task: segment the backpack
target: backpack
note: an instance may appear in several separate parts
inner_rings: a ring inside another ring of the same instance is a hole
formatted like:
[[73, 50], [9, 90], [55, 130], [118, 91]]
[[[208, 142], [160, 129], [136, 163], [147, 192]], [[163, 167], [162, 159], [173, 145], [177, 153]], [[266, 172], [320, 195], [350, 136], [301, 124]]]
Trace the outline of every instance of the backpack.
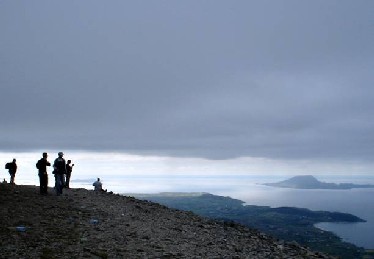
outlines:
[[39, 169], [40, 169], [40, 160], [38, 160], [38, 162], [36, 164], [36, 168]]
[[10, 169], [11, 167], [11, 163], [6, 163], [5, 165], [5, 169]]

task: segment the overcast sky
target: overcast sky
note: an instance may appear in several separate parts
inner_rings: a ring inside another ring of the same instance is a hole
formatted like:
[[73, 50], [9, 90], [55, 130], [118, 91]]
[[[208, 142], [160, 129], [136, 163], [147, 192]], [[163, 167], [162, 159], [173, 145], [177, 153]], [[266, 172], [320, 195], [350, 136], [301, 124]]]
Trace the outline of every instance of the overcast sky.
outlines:
[[0, 1], [0, 150], [12, 152], [48, 149], [59, 150], [119, 151], [132, 154], [217, 159], [229, 159], [241, 157], [253, 157], [278, 160], [353, 161], [370, 164], [374, 155], [374, 72], [374, 1], [315, 0], [275, 1], [173, 1], [10, 1]]

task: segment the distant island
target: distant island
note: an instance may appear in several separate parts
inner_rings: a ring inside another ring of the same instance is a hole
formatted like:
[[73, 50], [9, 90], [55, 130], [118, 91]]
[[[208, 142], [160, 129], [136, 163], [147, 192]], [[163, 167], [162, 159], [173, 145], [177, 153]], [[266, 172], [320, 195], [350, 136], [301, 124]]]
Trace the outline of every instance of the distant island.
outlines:
[[262, 184], [264, 185], [283, 188], [304, 189], [341, 189], [364, 188], [374, 188], [374, 185], [368, 184], [363, 184], [365, 185], [360, 184], [346, 183], [338, 183], [340, 184], [322, 182], [316, 179], [314, 176], [310, 175], [302, 175], [300, 176], [296, 176], [286, 180], [280, 182], [274, 183], [266, 183]]

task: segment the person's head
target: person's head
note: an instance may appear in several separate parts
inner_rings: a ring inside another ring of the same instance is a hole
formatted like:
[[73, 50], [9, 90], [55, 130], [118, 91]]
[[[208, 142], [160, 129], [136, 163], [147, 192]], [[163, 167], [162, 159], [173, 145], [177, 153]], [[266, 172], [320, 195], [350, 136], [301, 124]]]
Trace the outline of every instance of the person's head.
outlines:
[[100, 178], [97, 178], [97, 181], [100, 181]]
[[58, 155], [59, 157], [63, 157], [64, 153], [63, 155], [63, 152], [59, 152]]
[[17, 162], [16, 161], [15, 157], [14, 159], [13, 157], [13, 163]]
[[71, 162], [71, 160], [67, 160], [67, 164], [70, 164]]
[[42, 158], [47, 158], [47, 156], [48, 156], [46, 152], [43, 152], [42, 156], [44, 157]]

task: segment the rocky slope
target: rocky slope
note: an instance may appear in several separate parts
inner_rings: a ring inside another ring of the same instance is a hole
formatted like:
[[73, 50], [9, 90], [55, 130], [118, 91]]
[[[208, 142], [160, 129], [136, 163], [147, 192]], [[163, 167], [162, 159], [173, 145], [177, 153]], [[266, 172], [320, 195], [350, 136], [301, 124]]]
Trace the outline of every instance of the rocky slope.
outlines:
[[99, 194], [83, 189], [67, 189], [62, 196], [54, 196], [51, 188], [47, 196], [38, 195], [38, 186], [12, 186], [8, 184], [0, 184], [0, 258], [329, 258], [319, 253], [315, 253], [297, 245], [278, 241], [255, 230], [238, 225], [205, 219], [188, 212], [173, 210], [158, 204], [118, 195], [105, 193]]

